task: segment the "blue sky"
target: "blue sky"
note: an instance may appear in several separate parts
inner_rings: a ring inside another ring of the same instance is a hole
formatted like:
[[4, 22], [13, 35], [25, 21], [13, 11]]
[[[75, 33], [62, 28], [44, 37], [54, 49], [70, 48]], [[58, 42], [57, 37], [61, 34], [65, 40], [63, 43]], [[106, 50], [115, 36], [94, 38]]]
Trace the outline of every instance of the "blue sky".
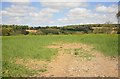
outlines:
[[116, 2], [28, 2], [30, 1], [24, 2], [16, 2], [12, 1], [14, 2], [2, 2], [2, 10], [0, 9], [1, 10], [2, 18], [2, 24], [13, 24], [35, 26], [44, 26], [48, 25], [53, 26], [55, 25], [60, 26], [64, 25], [79, 24], [91, 24], [98, 23], [102, 24], [107, 22], [116, 23], [117, 23], [117, 20], [115, 16], [118, 10], [118, 3]]

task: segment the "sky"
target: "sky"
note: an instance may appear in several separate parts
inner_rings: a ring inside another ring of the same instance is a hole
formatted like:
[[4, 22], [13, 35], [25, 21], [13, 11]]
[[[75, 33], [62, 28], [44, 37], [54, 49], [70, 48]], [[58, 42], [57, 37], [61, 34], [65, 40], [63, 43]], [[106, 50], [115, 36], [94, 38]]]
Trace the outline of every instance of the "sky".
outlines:
[[55, 0], [51, 0], [51, 2], [47, 0], [41, 1], [34, 1], [24, 0], [24, 2], [23, 2], [19, 0], [18, 1], [14, 0], [4, 0], [4, 1], [0, 3], [1, 7], [0, 5], [0, 16], [1, 14], [0, 21], [1, 19], [0, 24], [13, 24], [22, 25], [37, 26], [61, 26], [65, 25], [80, 24], [97, 24], [95, 23], [103, 24], [107, 22], [113, 23], [117, 23], [116, 13], [118, 12], [118, 3], [113, 1], [109, 2], [103, 1], [104, 2], [90, 1], [92, 2], [83, 0], [80, 1], [78, 0], [71, 1], [71, 2], [67, 0], [63, 0], [59, 1]]

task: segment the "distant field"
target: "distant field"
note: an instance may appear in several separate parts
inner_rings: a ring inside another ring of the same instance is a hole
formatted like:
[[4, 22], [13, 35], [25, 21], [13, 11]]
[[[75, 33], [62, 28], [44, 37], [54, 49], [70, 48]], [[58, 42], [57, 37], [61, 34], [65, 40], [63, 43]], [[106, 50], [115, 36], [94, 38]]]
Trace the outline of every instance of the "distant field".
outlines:
[[[35, 59], [49, 61], [57, 54], [57, 49], [52, 49], [46, 48], [44, 47], [53, 44], [51, 43], [58, 42], [76, 43], [82, 43], [90, 45], [93, 45], [95, 50], [102, 52], [104, 55], [111, 56], [117, 56], [118, 54], [118, 35], [116, 34], [84, 34], [82, 35], [39, 35], [33, 36], [35, 35], [27, 36], [3, 36], [2, 39], [2, 43], [3, 61], [3, 76], [32, 76], [34, 74], [38, 72], [38, 70], [32, 70], [28, 69], [23, 66], [16, 64], [13, 63], [15, 58], [30, 59]], [[46, 70], [40, 70], [39, 71], [43, 72]]]

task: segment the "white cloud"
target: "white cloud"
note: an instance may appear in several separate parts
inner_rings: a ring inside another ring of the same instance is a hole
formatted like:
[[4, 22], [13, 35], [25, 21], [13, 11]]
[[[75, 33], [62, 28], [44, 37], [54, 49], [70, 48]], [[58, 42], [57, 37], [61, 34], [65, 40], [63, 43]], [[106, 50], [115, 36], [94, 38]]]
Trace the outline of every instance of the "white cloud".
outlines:
[[10, 23], [15, 22], [17, 24], [22, 23], [23, 19], [22, 21], [22, 18], [18, 17], [16, 17], [8, 19], [11, 20], [8, 22], [12, 22]]
[[9, 2], [13, 5], [14, 5], [26, 6], [24, 5], [29, 6], [30, 2], [30, 0], [2, 0], [2, 2]]
[[88, 4], [84, 2], [83, 3], [79, 2], [55, 2], [51, 3], [47, 2], [41, 2], [42, 6], [56, 9], [69, 9], [79, 7], [86, 7]]
[[0, 0], [0, 1], [5, 2], [29, 2], [27, 1], [32, 2], [118, 2], [118, 0]]
[[50, 20], [52, 20], [53, 14], [59, 12], [58, 10], [49, 8], [44, 8], [46, 9], [43, 9], [39, 12], [33, 12], [29, 13], [29, 14], [33, 21], [31, 22], [35, 24], [46, 23], [54, 23]]
[[34, 24], [47, 23], [45, 22], [50, 23], [48, 22], [52, 23], [54, 22], [50, 22], [50, 21], [53, 16], [53, 14], [58, 12], [60, 11], [55, 9], [49, 8], [42, 8], [41, 10], [29, 5], [25, 5], [21, 4], [17, 5], [14, 4], [9, 7], [6, 7], [5, 9], [1, 11], [3, 19], [4, 18], [8, 18], [4, 20], [3, 24], [32, 24], [33, 25]]
[[2, 2], [30, 2], [30, 0], [2, 0]]
[[14, 24], [23, 25], [27, 25], [31, 23], [32, 21], [31, 17], [25, 17], [17, 16], [13, 16], [15, 17], [10, 17], [2, 21], [2, 24]]
[[96, 11], [101, 12], [114, 13], [114, 12], [117, 13], [118, 9], [117, 5], [112, 5], [107, 7], [107, 6], [102, 5], [98, 5], [96, 8]]
[[84, 17], [88, 16], [91, 11], [85, 8], [73, 8], [75, 9], [71, 9], [68, 13], [68, 16], [79, 17]]
[[46, 2], [67, 2], [65, 3], [70, 2], [86, 2], [88, 0], [37, 0], [35, 1]]
[[89, 18], [91, 16], [90, 13], [91, 11], [85, 8], [73, 8], [75, 9], [71, 9], [67, 14], [66, 13], [67, 17], [60, 19], [58, 19], [58, 21], [69, 22], [67, 23], [72, 22], [77, 22], [77, 21], [85, 19], [85, 18]]
[[[73, 24], [90, 23], [104, 23], [108, 21], [110, 21], [114, 23], [118, 22], [117, 21], [115, 15], [115, 11], [117, 11], [113, 9], [115, 9], [115, 5], [113, 5], [106, 7], [107, 6], [101, 7], [105, 9], [101, 9], [104, 11], [101, 11], [100, 6], [102, 6], [103, 5], [98, 5], [96, 9], [89, 9], [85, 6], [83, 7], [82, 5], [86, 5], [86, 2], [85, 4], [81, 3], [69, 3], [65, 2], [51, 3], [40, 3], [45, 7], [41, 7], [41, 9], [38, 8], [40, 7], [35, 7], [28, 4], [20, 3], [16, 2], [18, 3], [11, 3], [13, 4], [9, 7], [7, 7], [1, 11], [4, 18], [8, 18], [3, 20], [4, 22], [2, 23], [7, 24], [23, 24], [36, 25], [40, 25], [59, 24], [59, 25], [66, 24]], [[54, 16], [54, 14], [56, 14], [58, 15], [56, 18], [56, 15]], [[64, 8], [66, 9], [67, 7], [67, 10], [64, 10]], [[105, 13], [100, 13], [102, 12], [107, 12]], [[108, 10], [107, 8], [109, 8], [109, 12]], [[59, 18], [59, 14], [60, 16]]]
[[2, 13], [0, 11], [0, 24], [2, 24]]
[[29, 12], [34, 11], [35, 11], [35, 8], [33, 7], [28, 6], [24, 5], [25, 6], [21, 5], [23, 6], [19, 5], [11, 5], [11, 7], [7, 7], [7, 8], [1, 11], [3, 16], [9, 16], [7, 17], [16, 16], [26, 16]]
[[46, 14], [59, 12], [59, 10], [50, 8], [45, 8], [41, 10], [41, 13], [45, 13]]
[[29, 1], [36, 2], [118, 2], [118, 0], [31, 0]]
[[89, 23], [104, 23], [108, 21], [112, 22], [113, 23], [117, 23], [117, 20], [114, 13], [110, 14], [104, 14], [96, 13], [88, 9], [84, 8], [73, 8], [75, 9], [71, 9], [66, 15], [68, 16], [63, 18], [58, 19], [58, 22], [63, 23], [74, 23], [72, 24], [76, 23], [81, 24], [82, 23], [86, 23], [84, 24]]

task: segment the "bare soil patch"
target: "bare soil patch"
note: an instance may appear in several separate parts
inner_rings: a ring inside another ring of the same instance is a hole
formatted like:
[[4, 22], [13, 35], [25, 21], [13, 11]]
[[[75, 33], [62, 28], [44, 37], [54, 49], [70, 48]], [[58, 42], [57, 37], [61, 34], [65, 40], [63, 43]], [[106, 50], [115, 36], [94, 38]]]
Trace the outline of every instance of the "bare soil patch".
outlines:
[[[39, 76], [52, 77], [118, 77], [118, 62], [117, 58], [114, 60], [109, 57], [104, 56], [102, 53], [97, 51], [93, 50], [94, 47], [93, 46], [89, 46], [84, 44], [70, 43], [54, 43], [53, 45], [49, 46], [47, 46], [47, 48], [51, 48], [60, 50], [58, 52], [58, 56], [48, 64], [47, 69], [48, 71], [43, 73], [42, 75]], [[79, 54], [75, 54], [76, 51]], [[81, 55], [82, 54], [84, 55]]]
[[22, 65], [28, 68], [28, 69], [37, 70], [45, 69], [47, 65], [47, 62], [45, 61], [43, 61], [35, 59], [26, 59], [16, 58], [15, 61], [16, 64]]
[[34, 76], [55, 77], [118, 77], [118, 61], [116, 57], [114, 60], [109, 57], [104, 56], [102, 53], [95, 50], [94, 51], [94, 47], [90, 45], [74, 43], [64, 43], [60, 42], [58, 43], [53, 43], [52, 45], [48, 46], [47, 47], [47, 48], [54, 49], [58, 49], [58, 53], [56, 57], [50, 62], [38, 60], [36, 59], [25, 59], [17, 58], [15, 59], [15, 63], [18, 64], [25, 66], [30, 69], [35, 70], [47, 69], [47, 71], [42, 73], [40, 72]]

